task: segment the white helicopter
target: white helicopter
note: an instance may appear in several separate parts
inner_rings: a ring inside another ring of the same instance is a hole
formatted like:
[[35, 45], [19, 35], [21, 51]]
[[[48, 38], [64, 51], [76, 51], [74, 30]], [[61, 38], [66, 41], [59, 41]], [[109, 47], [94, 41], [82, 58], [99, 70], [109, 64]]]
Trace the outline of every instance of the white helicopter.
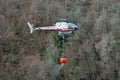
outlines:
[[76, 30], [78, 30], [78, 28], [75, 24], [71, 23], [68, 23], [63, 20], [64, 21], [59, 22], [55, 22], [57, 23], [53, 26], [37, 27], [33, 27], [32, 23], [31, 25], [30, 22], [27, 22], [28, 25], [30, 29], [30, 33], [33, 33], [33, 31], [40, 30], [47, 30], [54, 31], [58, 31], [58, 34], [61, 35], [66, 35], [71, 33]]
[[66, 20], [67, 19], [61, 19], [61, 22], [55, 22], [57, 23], [53, 26], [37, 27], [33, 27], [32, 23], [31, 25], [30, 22], [27, 22], [28, 25], [30, 29], [30, 33], [33, 33], [33, 31], [40, 30], [47, 30], [54, 31], [58, 31], [58, 34], [62, 36], [63, 38], [63, 45], [62, 43], [63, 47], [63, 55], [60, 59], [60, 63], [62, 63], [61, 67], [62, 66], [65, 65], [63, 64], [67, 62], [67, 59], [65, 55], [64, 54], [64, 36], [69, 34], [76, 30], [78, 30], [78, 28], [75, 24], [71, 23], [67, 23]]

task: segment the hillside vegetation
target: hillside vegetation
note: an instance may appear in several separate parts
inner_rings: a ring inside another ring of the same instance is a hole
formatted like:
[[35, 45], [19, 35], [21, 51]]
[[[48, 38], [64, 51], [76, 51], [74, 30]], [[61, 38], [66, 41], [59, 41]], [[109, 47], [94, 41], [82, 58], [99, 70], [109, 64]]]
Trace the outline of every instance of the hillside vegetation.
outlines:
[[[0, 80], [120, 80], [120, 0], [0, 0]], [[60, 72], [57, 72], [57, 70], [60, 65], [59, 61], [61, 48], [61, 39], [56, 32], [46, 31], [37, 31], [32, 34], [30, 34], [27, 24], [28, 21], [35, 24], [33, 26], [46, 26], [51, 25], [58, 21], [61, 18], [67, 18], [71, 22], [75, 23], [80, 29], [69, 36], [65, 40], [65, 54], [68, 58], [68, 62], [64, 65]]]

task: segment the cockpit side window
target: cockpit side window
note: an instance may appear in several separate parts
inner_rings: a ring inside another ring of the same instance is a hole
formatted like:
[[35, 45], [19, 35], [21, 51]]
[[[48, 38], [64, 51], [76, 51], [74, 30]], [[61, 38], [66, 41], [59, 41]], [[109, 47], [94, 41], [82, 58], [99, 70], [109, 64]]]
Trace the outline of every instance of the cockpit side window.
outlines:
[[69, 29], [73, 29], [73, 27], [72, 26], [68, 26]]
[[69, 29], [73, 29], [74, 28], [74, 24], [70, 23], [68, 23], [68, 27]]

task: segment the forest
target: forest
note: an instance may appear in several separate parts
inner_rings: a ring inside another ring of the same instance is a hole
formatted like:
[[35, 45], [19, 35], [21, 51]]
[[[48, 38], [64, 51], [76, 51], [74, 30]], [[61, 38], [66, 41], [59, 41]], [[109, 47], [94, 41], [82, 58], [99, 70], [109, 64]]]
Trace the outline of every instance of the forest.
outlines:
[[[120, 80], [120, 0], [0, 0], [0, 80]], [[61, 40], [62, 40], [60, 36], [58, 36], [57, 32], [51, 31], [36, 31], [31, 34], [27, 24], [28, 21], [34, 24], [34, 26], [47, 26], [52, 25], [57, 22], [61, 18], [65, 18], [79, 27], [79, 29], [71, 34], [65, 38], [65, 54], [68, 59], [68, 62], [64, 64], [64, 66], [58, 71], [60, 64], [59, 60], [61, 55], [61, 44], [62, 46]]]

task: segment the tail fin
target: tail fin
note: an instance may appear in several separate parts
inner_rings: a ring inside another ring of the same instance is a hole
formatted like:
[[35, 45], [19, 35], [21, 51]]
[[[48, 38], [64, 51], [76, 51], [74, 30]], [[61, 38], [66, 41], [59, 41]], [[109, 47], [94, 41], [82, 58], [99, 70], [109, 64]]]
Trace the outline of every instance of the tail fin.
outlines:
[[30, 29], [30, 33], [32, 33], [34, 30], [33, 26], [32, 26], [29, 22], [27, 23]]

